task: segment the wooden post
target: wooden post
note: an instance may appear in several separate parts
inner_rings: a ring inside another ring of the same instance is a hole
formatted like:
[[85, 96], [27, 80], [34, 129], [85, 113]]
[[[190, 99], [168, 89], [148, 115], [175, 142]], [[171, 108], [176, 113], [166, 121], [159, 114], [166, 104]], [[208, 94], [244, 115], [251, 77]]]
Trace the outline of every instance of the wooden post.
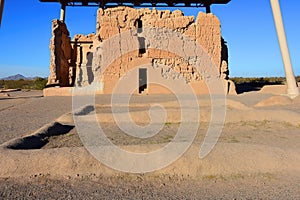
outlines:
[[293, 70], [290, 58], [290, 56], [286, 39], [286, 37], [283, 23], [282, 18], [280, 7], [278, 0], [270, 0], [271, 5], [273, 13], [274, 20], [276, 28], [282, 56], [285, 71], [287, 87], [287, 93], [290, 98], [294, 98], [298, 96], [299, 94], [299, 89], [298, 89]]

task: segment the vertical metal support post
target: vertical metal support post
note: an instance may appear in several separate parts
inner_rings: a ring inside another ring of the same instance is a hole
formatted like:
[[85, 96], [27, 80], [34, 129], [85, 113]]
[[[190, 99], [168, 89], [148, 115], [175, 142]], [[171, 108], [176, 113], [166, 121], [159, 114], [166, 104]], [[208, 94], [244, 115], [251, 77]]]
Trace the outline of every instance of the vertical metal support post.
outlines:
[[282, 56], [285, 71], [287, 87], [287, 93], [290, 98], [294, 98], [298, 96], [299, 94], [299, 89], [298, 89], [293, 70], [290, 58], [290, 56], [287, 43], [286, 36], [283, 23], [282, 18], [280, 7], [278, 0], [270, 0], [271, 5], [273, 13], [274, 20], [276, 28]]
[[65, 22], [65, 16], [66, 8], [66, 4], [63, 2], [61, 2], [60, 18], [60, 20], [63, 22]]
[[206, 7], [206, 13], [211, 13], [211, 9], [210, 6], [212, 5], [208, 4], [204, 6]]
[[4, 7], [4, 0], [0, 0], [0, 25], [1, 27], [2, 18]]

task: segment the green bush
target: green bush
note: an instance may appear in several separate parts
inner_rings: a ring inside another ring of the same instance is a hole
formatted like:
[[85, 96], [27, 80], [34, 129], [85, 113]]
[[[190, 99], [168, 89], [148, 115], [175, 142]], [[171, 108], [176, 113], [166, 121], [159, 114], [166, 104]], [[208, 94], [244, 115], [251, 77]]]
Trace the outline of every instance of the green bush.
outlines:
[[35, 85], [35, 89], [40, 90], [44, 89], [47, 83], [47, 79], [41, 78], [39, 77], [34, 80]]
[[[238, 85], [241, 84], [259, 85], [280, 85], [285, 84], [286, 80], [285, 77], [257, 77], [249, 78], [237, 77], [233, 77], [235, 78], [230, 78], [234, 83]], [[300, 76], [297, 76], [295, 77], [297, 82], [300, 82]]]
[[235, 77], [230, 79], [237, 85], [242, 84], [260, 85], [280, 85], [285, 83], [285, 78], [281, 77], [269, 77], [263, 78], [265, 77], [261, 77], [255, 78], [257, 77], [251, 78]]
[[41, 90], [45, 88], [47, 81], [46, 79], [38, 77], [33, 80], [26, 80], [22, 79], [16, 80], [1, 80], [0, 83], [0, 87], [6, 89], [26, 89]]
[[4, 80], [0, 80], [0, 89], [4, 88], [5, 87], [5, 83]]

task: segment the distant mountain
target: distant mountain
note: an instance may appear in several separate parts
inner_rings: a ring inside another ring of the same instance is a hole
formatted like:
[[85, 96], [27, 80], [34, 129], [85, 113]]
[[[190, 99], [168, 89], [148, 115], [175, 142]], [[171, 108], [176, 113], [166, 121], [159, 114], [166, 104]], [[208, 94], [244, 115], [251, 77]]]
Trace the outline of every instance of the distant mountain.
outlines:
[[22, 79], [27, 80], [32, 80], [36, 78], [37, 77], [26, 77], [20, 74], [16, 74], [16, 75], [9, 76], [1, 79], [0, 80], [18, 80]]

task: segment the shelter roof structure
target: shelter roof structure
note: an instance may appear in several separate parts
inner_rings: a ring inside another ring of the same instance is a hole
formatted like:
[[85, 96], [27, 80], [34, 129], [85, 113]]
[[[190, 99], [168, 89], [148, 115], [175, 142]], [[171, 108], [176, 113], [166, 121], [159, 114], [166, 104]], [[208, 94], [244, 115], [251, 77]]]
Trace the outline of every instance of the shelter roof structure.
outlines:
[[125, 6], [146, 7], [205, 7], [209, 6], [213, 4], [226, 4], [230, 2], [232, 0], [159, 0], [155, 1], [149, 0], [40, 0], [40, 2], [55, 2], [60, 3], [67, 6], [93, 6], [104, 7]]
[[230, 2], [232, 0], [159, 0], [155, 1], [149, 0], [40, 0], [40, 2], [46, 2], [51, 3], [49, 2], [60, 3], [61, 5], [61, 10], [60, 19], [61, 21], [65, 21], [65, 14], [66, 6], [95, 6], [103, 8], [114, 7], [118, 6], [141, 7], [206, 7], [206, 12], [209, 13], [211, 12], [210, 6], [214, 4], [226, 4]]

